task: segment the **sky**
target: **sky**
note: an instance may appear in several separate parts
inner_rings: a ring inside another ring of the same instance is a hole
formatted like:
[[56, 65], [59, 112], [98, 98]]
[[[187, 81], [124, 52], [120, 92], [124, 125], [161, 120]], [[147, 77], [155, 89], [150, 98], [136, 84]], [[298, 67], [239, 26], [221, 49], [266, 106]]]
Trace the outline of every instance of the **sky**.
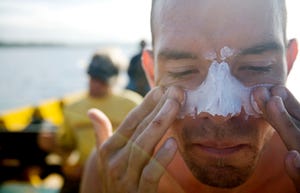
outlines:
[[103, 42], [101, 41], [131, 42], [136, 41], [142, 38], [150, 39], [150, 6], [151, 0], [62, 0], [0, 0], [0, 41], [43, 42]]
[[[60, 0], [0, 0], [0, 41], [43, 42], [104, 42], [135, 42], [143, 38], [150, 40], [150, 10], [151, 0]], [[300, 12], [300, 4], [299, 0], [287, 0], [290, 23], [292, 27], [288, 29], [291, 37], [300, 37], [300, 25], [297, 24], [296, 18], [299, 18]]]
[[[13, 42], [39, 42], [76, 43], [137, 43], [141, 38], [151, 41], [150, 35], [150, 12], [151, 0], [0, 0], [0, 41]], [[296, 38], [300, 41], [300, 25], [298, 21], [300, 17], [300, 0], [286, 0], [288, 11], [288, 38]], [[299, 80], [300, 82], [300, 57], [299, 56], [289, 77], [291, 78], [287, 85], [294, 89], [300, 100]]]

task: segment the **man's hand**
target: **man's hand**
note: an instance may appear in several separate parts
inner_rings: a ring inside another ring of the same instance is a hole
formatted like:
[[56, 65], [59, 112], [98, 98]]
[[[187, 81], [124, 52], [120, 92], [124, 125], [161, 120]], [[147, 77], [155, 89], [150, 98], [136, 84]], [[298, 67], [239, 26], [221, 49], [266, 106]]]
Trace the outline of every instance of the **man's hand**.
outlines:
[[295, 98], [285, 87], [281, 86], [275, 86], [268, 90], [267, 88], [261, 87], [258, 88], [253, 91], [253, 95], [260, 109], [263, 113], [263, 117], [274, 127], [281, 137], [286, 146], [289, 151], [286, 157], [285, 164], [286, 170], [288, 174], [293, 181], [298, 192], [300, 193], [300, 134], [300, 104]]
[[101, 190], [102, 193], [121, 193], [125, 192], [148, 193], [152, 193], [157, 192], [159, 181], [164, 172], [166, 167], [171, 161], [176, 153], [177, 147], [175, 140], [170, 137], [155, 153], [154, 151], [157, 145], [165, 134], [169, 127], [171, 126], [180, 110], [184, 97], [184, 93], [180, 88], [171, 87], [164, 92], [162, 88], [155, 88], [146, 96], [142, 104], [134, 109], [127, 117], [113, 135], [104, 142], [105, 136], [108, 136], [110, 124], [108, 119], [99, 111], [93, 110], [89, 111], [89, 116], [93, 122], [96, 130], [97, 142], [97, 157], [100, 176]]

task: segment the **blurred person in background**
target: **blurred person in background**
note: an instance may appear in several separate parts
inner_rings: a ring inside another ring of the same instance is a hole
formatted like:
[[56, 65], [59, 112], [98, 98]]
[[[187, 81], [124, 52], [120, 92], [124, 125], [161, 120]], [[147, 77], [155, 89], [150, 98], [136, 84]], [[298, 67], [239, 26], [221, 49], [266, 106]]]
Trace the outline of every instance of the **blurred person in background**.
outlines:
[[130, 61], [128, 70], [129, 82], [127, 86], [128, 89], [132, 90], [137, 92], [143, 96], [147, 95], [146, 94], [150, 89], [146, 76], [143, 69], [141, 61], [142, 57], [142, 53], [145, 48], [147, 45], [146, 41], [145, 40], [141, 40], [139, 43], [139, 48], [140, 46], [138, 53], [133, 56]]
[[64, 125], [58, 129], [54, 142], [49, 146], [49, 140], [44, 142], [48, 144], [43, 144], [43, 140], [40, 140], [41, 146], [56, 152], [62, 156], [63, 163], [62, 168], [65, 181], [60, 193], [75, 193], [79, 191], [79, 186], [84, 164], [95, 143], [94, 130], [92, 124], [87, 115], [87, 111], [91, 108], [96, 108], [106, 113], [112, 122], [113, 128], [117, 128], [129, 111], [142, 102], [142, 96], [135, 92], [123, 88], [124, 80], [122, 79], [121, 72], [126, 70], [126, 58], [119, 49], [111, 48], [105, 48], [96, 52], [92, 58], [87, 69], [87, 73], [89, 77], [89, 84], [88, 91], [85, 96], [81, 99], [64, 107], [63, 111], [64, 117]]

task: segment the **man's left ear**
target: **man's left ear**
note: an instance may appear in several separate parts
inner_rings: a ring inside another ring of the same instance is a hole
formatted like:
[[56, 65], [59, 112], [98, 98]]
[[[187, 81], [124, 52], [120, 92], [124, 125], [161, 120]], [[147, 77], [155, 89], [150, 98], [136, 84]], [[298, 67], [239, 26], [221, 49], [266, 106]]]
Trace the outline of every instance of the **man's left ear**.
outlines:
[[155, 84], [154, 71], [154, 65], [153, 52], [150, 50], [143, 50], [142, 57], [142, 62], [143, 68], [147, 78], [149, 84], [151, 88], [153, 88]]
[[289, 74], [296, 59], [298, 52], [298, 44], [296, 39], [290, 39], [288, 45], [286, 55], [288, 71], [288, 75]]

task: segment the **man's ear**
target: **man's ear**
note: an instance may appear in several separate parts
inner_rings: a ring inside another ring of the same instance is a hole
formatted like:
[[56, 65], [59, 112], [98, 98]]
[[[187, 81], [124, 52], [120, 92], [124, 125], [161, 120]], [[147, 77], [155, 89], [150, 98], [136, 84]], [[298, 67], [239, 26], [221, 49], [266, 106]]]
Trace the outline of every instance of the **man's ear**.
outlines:
[[298, 52], [298, 44], [296, 39], [291, 39], [288, 44], [286, 56], [287, 60], [288, 74], [289, 74], [296, 59]]
[[145, 72], [148, 82], [151, 88], [153, 88], [155, 84], [154, 73], [154, 65], [153, 52], [150, 50], [143, 50], [142, 57], [142, 62], [143, 68]]

